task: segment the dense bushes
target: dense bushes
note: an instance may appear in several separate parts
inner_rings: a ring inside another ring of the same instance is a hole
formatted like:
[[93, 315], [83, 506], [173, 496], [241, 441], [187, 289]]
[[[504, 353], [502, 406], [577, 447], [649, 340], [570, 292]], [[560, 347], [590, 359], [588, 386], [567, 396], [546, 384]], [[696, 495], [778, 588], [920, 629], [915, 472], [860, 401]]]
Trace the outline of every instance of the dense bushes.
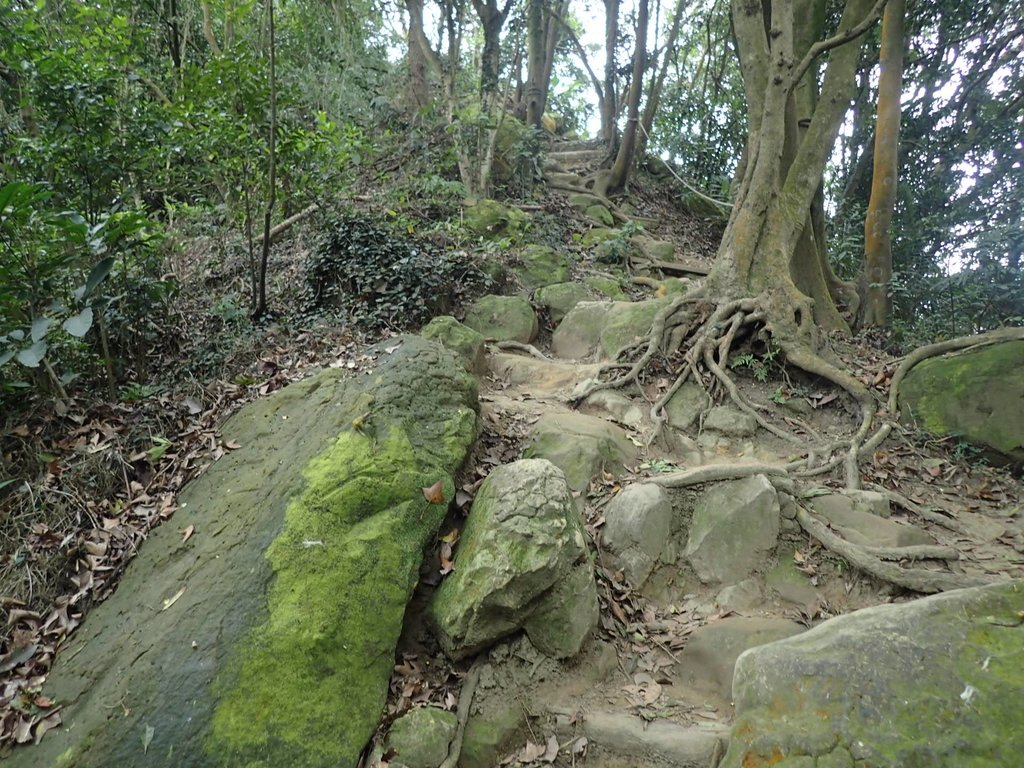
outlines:
[[487, 279], [464, 254], [440, 252], [428, 243], [418, 242], [396, 230], [375, 223], [363, 216], [348, 213], [326, 217], [323, 221], [317, 243], [307, 261], [305, 297], [309, 310], [337, 312], [368, 328], [395, 327], [423, 323], [440, 312], [450, 310], [462, 294], [483, 285]]

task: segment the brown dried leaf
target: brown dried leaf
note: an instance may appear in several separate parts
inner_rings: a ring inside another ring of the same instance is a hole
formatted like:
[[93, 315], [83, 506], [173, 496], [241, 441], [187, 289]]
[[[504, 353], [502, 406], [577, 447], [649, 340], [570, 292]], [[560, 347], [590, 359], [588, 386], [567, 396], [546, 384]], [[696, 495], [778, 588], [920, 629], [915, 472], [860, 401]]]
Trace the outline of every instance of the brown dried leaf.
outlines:
[[445, 499], [444, 497], [442, 481], [438, 480], [437, 482], [430, 486], [421, 489], [425, 499], [432, 504], [439, 504], [444, 503]]

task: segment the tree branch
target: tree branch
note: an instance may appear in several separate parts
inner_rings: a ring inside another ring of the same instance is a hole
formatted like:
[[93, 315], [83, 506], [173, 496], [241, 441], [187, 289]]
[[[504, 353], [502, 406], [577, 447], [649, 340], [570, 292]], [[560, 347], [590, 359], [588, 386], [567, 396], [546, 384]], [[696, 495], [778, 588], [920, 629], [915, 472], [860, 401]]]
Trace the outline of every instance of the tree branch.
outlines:
[[849, 42], [863, 34], [878, 21], [881, 16], [887, 0], [877, 0], [874, 6], [862, 21], [850, 29], [818, 42], [811, 46], [803, 58], [792, 72], [790, 76], [790, 88], [798, 83], [815, 59], [825, 52]]

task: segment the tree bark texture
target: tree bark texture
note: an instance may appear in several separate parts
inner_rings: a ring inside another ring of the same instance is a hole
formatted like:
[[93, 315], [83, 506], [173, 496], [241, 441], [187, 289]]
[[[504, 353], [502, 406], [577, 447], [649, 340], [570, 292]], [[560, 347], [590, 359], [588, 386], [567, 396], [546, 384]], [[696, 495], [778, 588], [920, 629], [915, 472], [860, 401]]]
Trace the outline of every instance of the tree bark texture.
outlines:
[[640, 104], [643, 94], [644, 76], [647, 66], [647, 53], [646, 44], [649, 20], [649, 0], [639, 0], [636, 27], [636, 39], [630, 86], [627, 96], [627, 123], [609, 177], [607, 187], [609, 192], [621, 191], [627, 183], [633, 164], [637, 143], [638, 128], [640, 115]]
[[[764, 295], [775, 311], [769, 321], [775, 334], [813, 344], [816, 326], [828, 330], [846, 328], [830, 290], [825, 254], [817, 247], [810, 212], [820, 188], [823, 173], [852, 94], [861, 45], [852, 34], [865, 31], [882, 6], [879, 0], [847, 0], [837, 33], [827, 40], [820, 40], [821, 30], [808, 30], [818, 23], [805, 2], [786, 0], [732, 0], [732, 14], [749, 111], [745, 168], [712, 278], [724, 295]], [[829, 53], [821, 87], [806, 118], [799, 117], [798, 88], [806, 74], [816, 79], [812, 66], [816, 54]]]
[[889, 0], [883, 17], [881, 38], [880, 71], [871, 191], [865, 224], [865, 247], [860, 320], [861, 325], [888, 326], [891, 320], [892, 305], [888, 290], [892, 275], [892, 257], [891, 228], [896, 199], [901, 111], [905, 0]]

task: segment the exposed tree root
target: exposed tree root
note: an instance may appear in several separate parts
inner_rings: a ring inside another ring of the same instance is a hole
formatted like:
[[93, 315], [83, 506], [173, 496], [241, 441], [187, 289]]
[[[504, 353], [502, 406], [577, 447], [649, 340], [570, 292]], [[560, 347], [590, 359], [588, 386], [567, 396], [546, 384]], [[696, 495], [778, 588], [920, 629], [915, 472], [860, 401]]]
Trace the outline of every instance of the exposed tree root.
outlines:
[[456, 768], [460, 758], [465, 731], [470, 714], [472, 701], [479, 679], [482, 666], [482, 662], [478, 659], [472, 666], [465, 676], [460, 693], [457, 711], [457, 726], [455, 735], [450, 744], [448, 754], [444, 761], [440, 764], [439, 768]]
[[705, 465], [678, 472], [662, 474], [648, 478], [647, 482], [667, 488], [682, 488], [712, 482], [740, 479], [756, 475], [779, 476], [785, 476], [786, 472], [784, 468], [774, 465], [759, 463], [730, 463], [726, 464]]
[[866, 548], [852, 543], [833, 533], [825, 524], [798, 504], [797, 509], [797, 520], [805, 531], [829, 550], [843, 558], [854, 567], [876, 578], [913, 591], [924, 593], [933, 593], [993, 583], [990, 579], [915, 568], [903, 568], [884, 561]]
[[512, 350], [524, 352], [535, 358], [548, 362], [551, 360], [539, 350], [535, 346], [511, 340], [504, 341], [488, 341], [500, 350]]
[[912, 501], [903, 495], [885, 488], [876, 484], [872, 484], [871, 489], [884, 495], [892, 503], [927, 521], [958, 533], [966, 533], [964, 527], [955, 519]]

